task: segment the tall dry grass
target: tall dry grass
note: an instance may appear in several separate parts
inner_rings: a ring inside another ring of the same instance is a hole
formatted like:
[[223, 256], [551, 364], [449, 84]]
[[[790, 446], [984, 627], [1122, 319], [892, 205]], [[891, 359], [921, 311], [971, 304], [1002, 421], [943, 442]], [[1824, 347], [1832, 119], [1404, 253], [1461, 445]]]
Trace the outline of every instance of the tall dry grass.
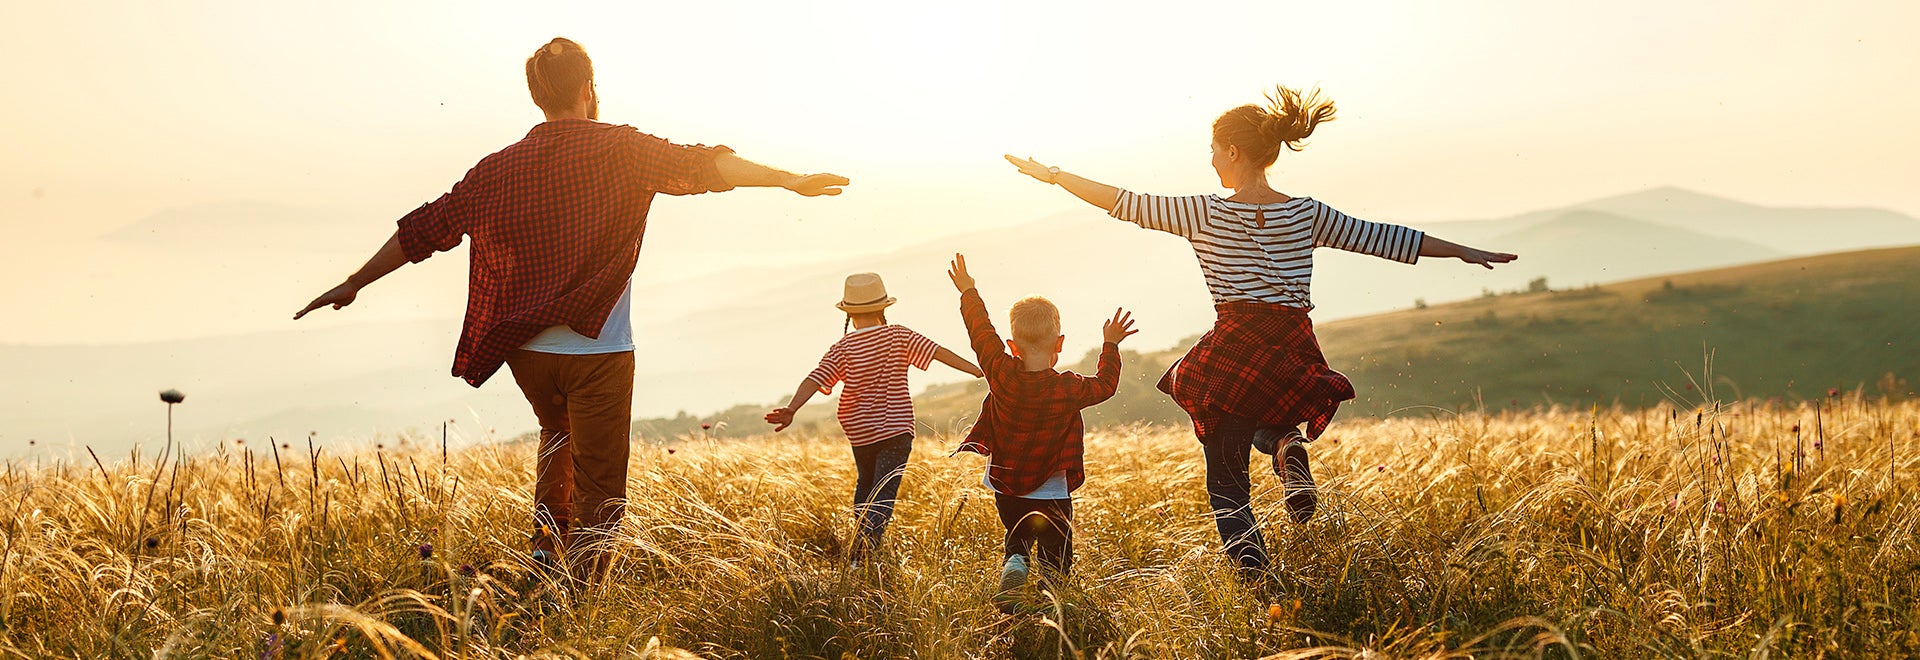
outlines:
[[1249, 591], [1233, 578], [1206, 512], [1199, 447], [1183, 428], [1097, 430], [1088, 439], [1088, 485], [1078, 492], [1076, 573], [1033, 598], [1030, 613], [1005, 617], [990, 604], [1002, 534], [973, 457], [948, 458], [952, 434], [920, 438], [880, 565], [850, 569], [841, 553], [850, 533], [850, 454], [839, 437], [690, 440], [635, 450], [630, 505], [610, 580], [586, 589], [546, 582], [528, 571], [532, 448], [505, 442], [443, 454], [438, 438], [358, 451], [238, 445], [164, 460], [16, 459], [5, 466], [0, 577], [0, 655], [31, 657], [619, 657], [856, 658], [1067, 657], [1108, 658], [1909, 656], [1920, 653], [1920, 555], [1915, 545], [1920, 404], [1840, 399], [1810, 405], [1452, 415], [1339, 424], [1313, 448], [1323, 493], [1320, 516], [1303, 527], [1285, 521], [1276, 477], [1257, 474], [1256, 502], [1276, 564], [1271, 588]]

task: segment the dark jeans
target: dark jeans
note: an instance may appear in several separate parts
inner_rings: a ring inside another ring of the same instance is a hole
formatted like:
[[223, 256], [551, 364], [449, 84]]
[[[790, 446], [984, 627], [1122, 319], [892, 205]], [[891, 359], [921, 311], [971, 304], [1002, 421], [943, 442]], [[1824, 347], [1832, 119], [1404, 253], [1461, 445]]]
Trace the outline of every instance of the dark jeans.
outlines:
[[1206, 462], [1206, 482], [1212, 514], [1227, 554], [1236, 561], [1243, 579], [1255, 580], [1267, 571], [1268, 559], [1263, 538], [1250, 504], [1251, 492], [1249, 461], [1256, 425], [1252, 420], [1229, 418], [1216, 425], [1212, 436], [1201, 438]]
[[854, 508], [858, 523], [858, 531], [853, 548], [854, 556], [861, 557], [877, 549], [892, 514], [902, 476], [911, 454], [913, 435], [902, 434], [891, 438], [867, 445], [852, 448], [857, 470], [857, 479], [853, 498]]
[[[995, 493], [995, 502], [999, 517], [1007, 531], [1004, 550], [1006, 556], [1023, 555], [1036, 560], [1040, 566], [1062, 574], [1070, 570], [1072, 559], [1072, 500], [1031, 499]], [[1038, 552], [1030, 555], [1030, 547]]]

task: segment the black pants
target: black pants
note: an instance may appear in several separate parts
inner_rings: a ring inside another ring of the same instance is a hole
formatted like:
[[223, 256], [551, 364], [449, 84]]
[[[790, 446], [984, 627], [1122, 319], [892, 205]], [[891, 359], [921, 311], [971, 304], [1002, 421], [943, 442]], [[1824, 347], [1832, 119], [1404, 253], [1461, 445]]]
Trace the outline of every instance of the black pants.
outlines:
[[995, 503], [1000, 519], [1007, 531], [1004, 550], [1005, 556], [1024, 555], [1044, 568], [1064, 574], [1070, 569], [1072, 560], [1072, 499], [1031, 499], [995, 493]]
[[1211, 437], [1201, 437], [1206, 463], [1206, 484], [1213, 517], [1227, 554], [1236, 561], [1243, 579], [1254, 580], [1264, 574], [1269, 563], [1262, 535], [1251, 506], [1251, 481], [1249, 471], [1249, 458], [1257, 425], [1253, 420], [1230, 418], [1216, 425]]
[[856, 465], [857, 475], [853, 501], [858, 530], [853, 547], [854, 556], [859, 557], [877, 549], [892, 515], [902, 476], [911, 453], [913, 436], [909, 433], [852, 449]]

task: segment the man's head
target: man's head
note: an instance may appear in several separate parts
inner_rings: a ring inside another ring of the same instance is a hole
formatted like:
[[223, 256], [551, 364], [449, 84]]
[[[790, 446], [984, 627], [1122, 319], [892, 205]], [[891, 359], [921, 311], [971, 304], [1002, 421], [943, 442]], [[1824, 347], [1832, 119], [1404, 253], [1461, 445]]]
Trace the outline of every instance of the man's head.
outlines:
[[543, 111], [549, 120], [568, 118], [598, 119], [598, 105], [593, 83], [593, 71], [591, 59], [580, 45], [566, 38], [556, 38], [538, 49], [526, 62], [526, 76], [533, 100]]
[[1009, 312], [1012, 338], [1007, 341], [1009, 349], [1015, 357], [1025, 360], [1046, 357], [1049, 369], [1056, 363], [1065, 341], [1060, 329], [1060, 317], [1056, 306], [1044, 297], [1030, 296], [1016, 302]]

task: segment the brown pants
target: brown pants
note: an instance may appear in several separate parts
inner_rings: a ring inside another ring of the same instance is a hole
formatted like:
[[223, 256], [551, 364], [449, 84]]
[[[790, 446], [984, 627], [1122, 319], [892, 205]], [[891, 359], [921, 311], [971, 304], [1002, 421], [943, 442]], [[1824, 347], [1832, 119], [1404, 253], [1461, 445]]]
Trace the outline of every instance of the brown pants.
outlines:
[[[634, 364], [633, 352], [581, 355], [565, 355], [515, 350], [506, 361], [540, 423], [535, 489], [536, 549], [562, 552], [590, 540], [588, 534], [606, 535], [620, 521], [626, 496]], [[571, 557], [576, 567], [586, 565], [597, 575], [605, 559], [583, 562], [584, 557]]]

